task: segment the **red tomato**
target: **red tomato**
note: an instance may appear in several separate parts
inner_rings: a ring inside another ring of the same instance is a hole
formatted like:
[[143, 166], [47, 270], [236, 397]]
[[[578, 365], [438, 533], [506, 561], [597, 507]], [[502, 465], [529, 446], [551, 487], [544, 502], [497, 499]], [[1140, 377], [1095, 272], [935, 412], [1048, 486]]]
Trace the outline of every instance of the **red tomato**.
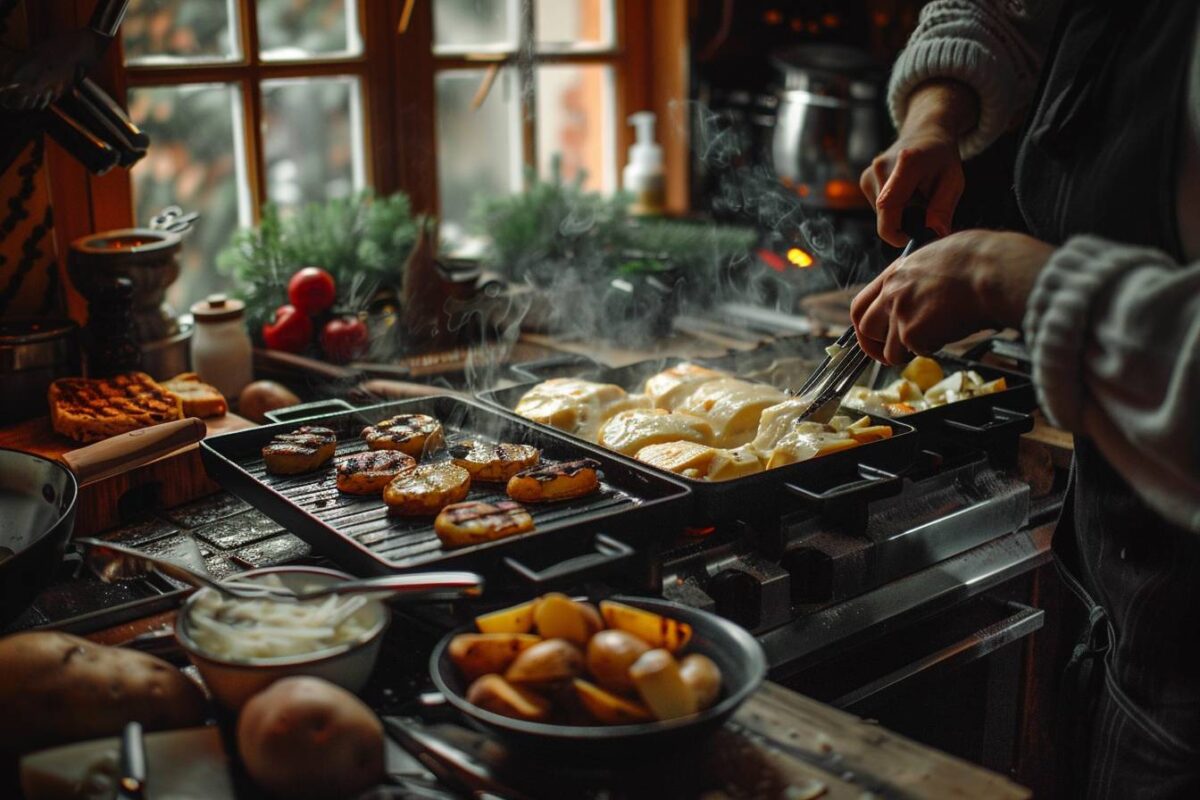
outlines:
[[335, 318], [326, 324], [320, 338], [322, 348], [328, 358], [340, 364], [353, 360], [365, 351], [369, 341], [368, 331], [364, 322], [356, 318]]
[[276, 309], [274, 322], [264, 324], [262, 331], [264, 342], [268, 348], [293, 353], [299, 353], [307, 349], [313, 334], [313, 326], [311, 320], [301, 311], [292, 305], [284, 305]]
[[332, 306], [336, 297], [336, 289], [333, 277], [325, 270], [315, 267], [306, 267], [293, 274], [288, 286], [288, 296], [291, 304], [304, 313], [310, 315], [320, 314]]

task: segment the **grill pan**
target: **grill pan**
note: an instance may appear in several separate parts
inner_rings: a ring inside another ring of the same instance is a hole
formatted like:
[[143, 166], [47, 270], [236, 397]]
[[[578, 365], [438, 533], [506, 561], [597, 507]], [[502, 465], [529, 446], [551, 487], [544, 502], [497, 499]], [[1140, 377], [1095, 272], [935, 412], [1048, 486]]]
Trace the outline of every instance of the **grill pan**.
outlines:
[[[566, 502], [526, 505], [536, 524], [531, 532], [464, 548], [444, 549], [433, 530], [432, 517], [389, 517], [381, 498], [345, 495], [336, 490], [332, 465], [304, 475], [279, 476], [266, 473], [260, 449], [276, 435], [296, 429], [298, 422], [283, 423], [235, 432], [204, 440], [201, 452], [207, 471], [215, 481], [351, 571], [365, 575], [435, 568], [469, 569], [485, 573], [491, 580], [539, 587], [571, 582], [633, 559], [688, 506], [688, 490], [682, 483], [556, 432], [463, 398], [436, 396], [323, 415], [304, 420], [304, 424], [327, 426], [338, 434], [337, 456], [367, 449], [359, 435], [363, 427], [401, 413], [424, 413], [441, 420], [448, 441], [467, 438], [524, 443], [540, 448], [545, 463], [588, 457], [598, 460], [603, 470], [600, 491]], [[501, 484], [473, 484], [467, 499], [489, 501], [507, 499]], [[448, 458], [444, 449], [431, 460]]]
[[[893, 427], [893, 437], [821, 457], [727, 481], [711, 482], [680, 476], [605, 449], [563, 432], [559, 433], [585, 445], [664, 477], [671, 477], [691, 489], [692, 501], [691, 524], [699, 526], [737, 519], [749, 522], [759, 514], [776, 517], [785, 496], [792, 496], [804, 504], [819, 506], [850, 493], [874, 487], [881, 494], [900, 490], [900, 474], [917, 456], [918, 444], [914, 428], [905, 422], [872, 417], [873, 422]], [[587, 379], [615, 384], [626, 388], [637, 387], [646, 377], [683, 360], [670, 359], [645, 362], [595, 372]], [[537, 382], [531, 382], [479, 394], [482, 401], [510, 411]], [[530, 421], [533, 426], [546, 431], [556, 430]]]

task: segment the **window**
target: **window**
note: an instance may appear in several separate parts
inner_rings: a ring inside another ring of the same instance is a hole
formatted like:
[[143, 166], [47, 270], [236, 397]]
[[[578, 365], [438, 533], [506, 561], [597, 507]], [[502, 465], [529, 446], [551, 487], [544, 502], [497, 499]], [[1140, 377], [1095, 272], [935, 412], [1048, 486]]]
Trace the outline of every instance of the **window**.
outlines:
[[[652, 81], [669, 70], [660, 64], [650, 70], [651, 50], [671, 53], [681, 74], [685, 2], [675, 0], [132, 0], [122, 31], [122, 46], [98, 80], [126, 102], [131, 115], [153, 137], [150, 152], [130, 173], [89, 180], [90, 194], [59, 237], [77, 236], [127, 215], [142, 225], [164, 206], [175, 204], [203, 215], [182, 252], [183, 270], [169, 297], [179, 309], [225, 284], [215, 268], [216, 257], [237, 227], [253, 224], [266, 200], [285, 208], [351, 194], [369, 186], [382, 195], [403, 189], [413, 198], [415, 209], [438, 214], [444, 240], [461, 241], [478, 194], [519, 191], [529, 169], [548, 174], [556, 157], [566, 178], [585, 175], [588, 187], [612, 192], [630, 135], [622, 121], [627, 114], [657, 103]], [[661, 46], [650, 33], [666, 8], [673, 22], [659, 26], [678, 40]]]
[[521, 190], [527, 166], [548, 175], [556, 158], [566, 180], [582, 176], [588, 188], [608, 192], [616, 190], [616, 151], [615, 71], [621, 58], [614, 33], [612, 0], [434, 0], [433, 51], [435, 55], [439, 191], [443, 236], [452, 240], [461, 233], [476, 195], [481, 191], [494, 194]]

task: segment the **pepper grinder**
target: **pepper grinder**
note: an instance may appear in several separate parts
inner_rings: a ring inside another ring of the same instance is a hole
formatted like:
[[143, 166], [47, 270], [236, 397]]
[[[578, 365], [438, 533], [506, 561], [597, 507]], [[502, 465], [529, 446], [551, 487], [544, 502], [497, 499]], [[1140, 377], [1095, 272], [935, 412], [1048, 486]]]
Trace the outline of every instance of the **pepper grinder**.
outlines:
[[88, 374], [92, 377], [107, 377], [140, 369], [142, 354], [136, 340], [136, 330], [133, 310], [134, 286], [130, 278], [120, 277], [110, 281], [99, 283], [95, 286], [89, 304], [89, 316], [85, 336]]

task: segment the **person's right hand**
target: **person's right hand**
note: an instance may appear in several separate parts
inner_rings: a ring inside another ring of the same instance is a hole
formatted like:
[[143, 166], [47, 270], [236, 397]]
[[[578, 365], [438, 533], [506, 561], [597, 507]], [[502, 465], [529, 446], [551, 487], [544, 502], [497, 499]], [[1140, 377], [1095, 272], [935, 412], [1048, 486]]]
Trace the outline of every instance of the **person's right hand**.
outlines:
[[926, 226], [943, 237], [950, 233], [953, 215], [965, 185], [958, 143], [961, 134], [974, 127], [978, 118], [977, 101], [972, 89], [951, 80], [925, 83], [912, 92], [907, 113], [896, 141], [885, 151], [876, 157], [860, 177], [860, 186], [877, 214], [877, 231], [883, 240], [897, 247], [905, 246], [909, 237], [900, 227], [903, 210], [919, 195], [927, 205]]

